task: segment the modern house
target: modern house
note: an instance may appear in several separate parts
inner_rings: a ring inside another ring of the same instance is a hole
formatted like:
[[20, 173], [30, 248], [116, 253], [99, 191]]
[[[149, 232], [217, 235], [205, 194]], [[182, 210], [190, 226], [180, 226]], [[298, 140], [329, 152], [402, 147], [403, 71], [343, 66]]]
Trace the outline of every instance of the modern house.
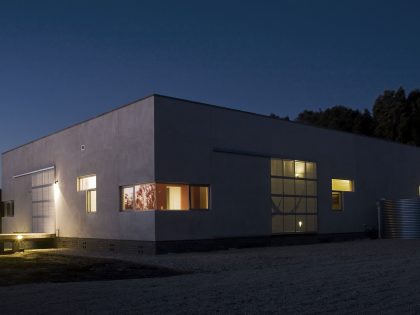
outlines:
[[112, 249], [122, 247], [140, 252], [155, 250], [157, 245], [169, 241], [204, 241], [224, 239], [270, 237], [274, 235], [328, 235], [346, 233], [364, 233], [368, 227], [377, 228], [377, 201], [381, 198], [408, 198], [418, 196], [420, 181], [420, 148], [353, 134], [319, 128], [241, 111], [158, 95], [153, 95], [3, 153], [2, 158], [2, 176], [5, 216], [2, 221], [2, 233], [27, 232], [56, 233], [60, 246], [89, 248], [99, 247]]

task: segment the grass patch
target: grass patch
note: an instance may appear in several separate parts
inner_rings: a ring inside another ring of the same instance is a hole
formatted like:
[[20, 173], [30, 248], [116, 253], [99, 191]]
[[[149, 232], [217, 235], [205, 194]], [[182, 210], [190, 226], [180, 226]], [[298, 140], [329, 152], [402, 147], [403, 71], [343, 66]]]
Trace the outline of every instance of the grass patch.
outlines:
[[183, 274], [183, 272], [170, 269], [117, 260], [76, 256], [69, 256], [46, 253], [26, 252], [9, 255], [4, 255], [0, 256], [0, 286], [6, 286], [31, 283], [60, 282], [99, 281], [126, 279], [165, 277]]

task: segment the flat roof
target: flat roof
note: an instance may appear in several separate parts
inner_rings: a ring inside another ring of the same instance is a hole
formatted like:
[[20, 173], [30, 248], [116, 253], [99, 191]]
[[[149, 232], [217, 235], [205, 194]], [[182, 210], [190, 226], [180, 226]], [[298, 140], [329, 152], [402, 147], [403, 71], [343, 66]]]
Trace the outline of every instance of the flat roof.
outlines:
[[113, 109], [100, 114], [77, 123], [71, 125], [62, 129], [57, 130], [42, 137], [35, 139], [23, 144], [3, 152], [2, 155], [51, 136], [72, 128], [95, 119], [101, 117], [149, 98], [156, 97], [160, 97], [174, 100], [182, 102], [187, 102], [209, 107], [230, 111], [251, 115], [264, 118], [283, 122], [297, 125], [304, 126], [326, 130], [332, 132], [345, 133], [343, 134], [358, 136], [371, 139], [373, 140], [377, 140], [413, 148], [420, 149], [420, 148], [414, 145], [405, 144], [391, 140], [349, 132], [341, 130], [333, 129], [325, 127], [302, 123], [296, 121], [273, 117], [264, 114], [260, 114], [248, 111], [226, 107], [202, 102], [169, 96], [164, 95], [156, 93], [138, 99], [117, 107]]

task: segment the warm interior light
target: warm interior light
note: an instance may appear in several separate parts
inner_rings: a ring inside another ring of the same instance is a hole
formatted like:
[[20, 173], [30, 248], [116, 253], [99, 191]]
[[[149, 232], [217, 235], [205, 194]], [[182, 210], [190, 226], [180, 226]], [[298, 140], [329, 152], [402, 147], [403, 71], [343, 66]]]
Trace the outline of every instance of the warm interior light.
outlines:
[[295, 160], [295, 177], [298, 178], [304, 178], [305, 176], [305, 162]]
[[20, 241], [21, 240], [23, 239], [23, 235], [20, 235], [20, 234], [16, 236], [16, 239]]
[[352, 180], [336, 179], [332, 179], [331, 185], [332, 189], [332, 191], [338, 191], [349, 192], [353, 192], [354, 190], [354, 184]]
[[298, 224], [300, 228], [302, 227], [303, 223], [302, 221], [298, 221]]

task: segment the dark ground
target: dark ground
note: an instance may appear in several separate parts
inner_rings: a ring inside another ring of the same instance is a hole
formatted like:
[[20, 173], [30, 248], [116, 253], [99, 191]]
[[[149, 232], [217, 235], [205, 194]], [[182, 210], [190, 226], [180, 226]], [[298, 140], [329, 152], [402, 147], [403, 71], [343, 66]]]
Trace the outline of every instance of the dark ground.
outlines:
[[54, 282], [56, 283], [63, 282], [96, 281], [101, 280], [134, 279], [143, 278], [164, 277], [182, 274], [181, 272], [162, 267], [156, 267], [142, 264], [110, 259], [59, 255], [42, 252], [28, 252], [0, 256], [0, 286], [7, 286], [19, 284]]

